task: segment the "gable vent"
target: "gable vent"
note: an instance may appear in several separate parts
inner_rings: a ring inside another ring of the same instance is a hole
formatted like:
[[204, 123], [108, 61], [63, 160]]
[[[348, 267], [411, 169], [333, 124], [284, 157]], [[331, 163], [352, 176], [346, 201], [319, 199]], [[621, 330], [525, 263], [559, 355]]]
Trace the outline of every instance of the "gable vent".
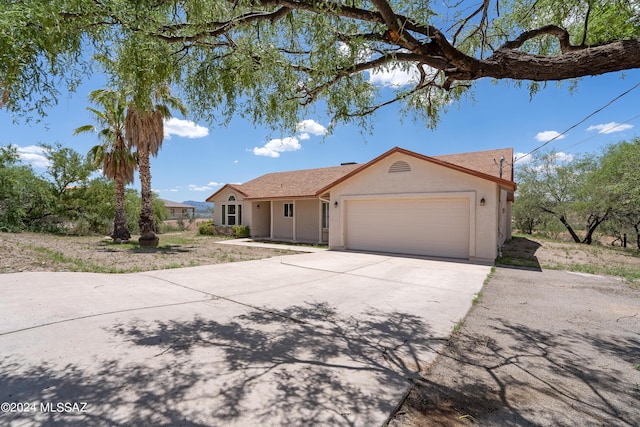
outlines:
[[391, 173], [405, 172], [409, 172], [411, 171], [411, 167], [410, 166], [407, 162], [403, 161], [395, 161], [389, 168], [388, 172]]

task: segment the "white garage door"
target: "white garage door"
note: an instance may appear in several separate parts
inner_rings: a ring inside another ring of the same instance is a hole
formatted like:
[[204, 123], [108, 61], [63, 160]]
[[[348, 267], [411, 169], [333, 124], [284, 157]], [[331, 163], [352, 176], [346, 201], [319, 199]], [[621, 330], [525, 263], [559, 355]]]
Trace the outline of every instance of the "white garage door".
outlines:
[[469, 198], [444, 198], [430, 199], [400, 199], [350, 200], [346, 201], [346, 245], [347, 249], [458, 258], [469, 258]]

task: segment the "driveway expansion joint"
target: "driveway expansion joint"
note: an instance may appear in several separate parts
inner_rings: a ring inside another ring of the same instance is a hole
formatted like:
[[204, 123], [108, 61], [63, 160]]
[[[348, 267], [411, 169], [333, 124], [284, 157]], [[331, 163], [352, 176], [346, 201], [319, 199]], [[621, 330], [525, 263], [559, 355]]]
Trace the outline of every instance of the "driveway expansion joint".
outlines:
[[295, 317], [288, 316], [273, 310], [268, 309], [250, 304], [241, 302], [228, 297], [223, 296], [214, 294], [213, 293], [201, 290], [166, 279], [153, 276], [149, 276], [158, 280], [163, 281], [176, 286], [193, 291], [202, 293], [208, 296], [208, 299], [203, 301], [205, 301], [213, 299], [226, 301], [235, 304], [255, 310], [259, 311], [280, 317], [284, 319], [292, 321], [296, 323], [303, 324], [309, 324], [308, 322], [294, 318]]
[[152, 306], [148, 306], [104, 312], [91, 314], [44, 323], [14, 330], [0, 333], [0, 337], [27, 331], [60, 324], [93, 318], [112, 315], [114, 314], [127, 313], [138, 311], [147, 310], [192, 304], [195, 303], [200, 303], [206, 301], [206, 299], [198, 299], [200, 300], [195, 300], [176, 303], [164, 304]]

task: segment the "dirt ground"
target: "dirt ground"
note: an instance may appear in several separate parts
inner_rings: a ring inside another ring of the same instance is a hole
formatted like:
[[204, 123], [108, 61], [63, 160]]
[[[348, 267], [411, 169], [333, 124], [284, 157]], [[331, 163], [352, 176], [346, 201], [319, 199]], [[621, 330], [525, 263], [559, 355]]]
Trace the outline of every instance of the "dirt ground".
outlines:
[[[136, 272], [170, 268], [187, 267], [264, 258], [292, 253], [290, 251], [275, 249], [231, 246], [218, 244], [223, 238], [211, 236], [201, 236], [192, 230], [160, 234], [160, 243], [158, 248], [141, 248], [133, 244], [113, 244], [111, 239], [98, 236], [66, 236], [36, 233], [0, 233], [0, 273], [7, 273], [27, 271], [74, 271], [116, 273]], [[138, 236], [133, 236], [132, 242], [135, 242]]]
[[528, 268], [498, 267], [484, 288], [478, 302], [468, 314], [460, 331], [454, 334], [447, 346], [427, 372], [416, 382], [403, 403], [389, 421], [389, 426], [457, 426], [470, 425], [495, 426], [640, 426], [640, 286], [621, 278], [545, 269], [545, 265], [555, 266], [582, 263], [640, 268], [637, 257], [600, 247], [585, 248], [571, 244], [515, 239], [512, 246], [506, 248], [505, 256], [528, 264]]
[[573, 266], [583, 266], [582, 270], [587, 273], [590, 265], [592, 269], [598, 268], [613, 271], [617, 268], [636, 268], [640, 271], [640, 257], [638, 251], [630, 248], [624, 250], [620, 247], [602, 244], [585, 245], [572, 242], [555, 241], [527, 236], [517, 236], [506, 244], [503, 253], [503, 258], [498, 263], [502, 261], [506, 264], [534, 268], [569, 269]]

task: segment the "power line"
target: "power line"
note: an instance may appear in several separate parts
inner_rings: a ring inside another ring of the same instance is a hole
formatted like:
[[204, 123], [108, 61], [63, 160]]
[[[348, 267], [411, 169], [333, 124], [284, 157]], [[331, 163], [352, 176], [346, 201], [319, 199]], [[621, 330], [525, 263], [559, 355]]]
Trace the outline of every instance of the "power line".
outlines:
[[612, 130], [624, 124], [630, 123], [630, 122], [640, 118], [640, 114], [639, 114], [627, 120], [620, 123], [615, 123], [608, 127], [603, 129], [599, 132], [594, 135], [584, 139], [569, 146], [563, 148], [560, 150], [565, 150], [576, 146], [580, 144], [595, 138]]
[[586, 121], [593, 116], [607, 108], [619, 99], [626, 95], [640, 86], [640, 82], [639, 82], [631, 88], [616, 97], [600, 108], [588, 115], [586, 117], [559, 134], [527, 153], [514, 160], [514, 163], [523, 159], [529, 156], [550, 143], [554, 141], [567, 134], [567, 133]]
[[507, 162], [504, 156], [503, 155], [500, 159], [499, 164], [498, 162], [495, 158], [493, 163], [499, 166], [499, 177], [502, 178], [503, 176], [503, 171], [505, 163], [506, 163], [507, 166], [513, 166], [513, 163], [509, 163], [508, 160]]

